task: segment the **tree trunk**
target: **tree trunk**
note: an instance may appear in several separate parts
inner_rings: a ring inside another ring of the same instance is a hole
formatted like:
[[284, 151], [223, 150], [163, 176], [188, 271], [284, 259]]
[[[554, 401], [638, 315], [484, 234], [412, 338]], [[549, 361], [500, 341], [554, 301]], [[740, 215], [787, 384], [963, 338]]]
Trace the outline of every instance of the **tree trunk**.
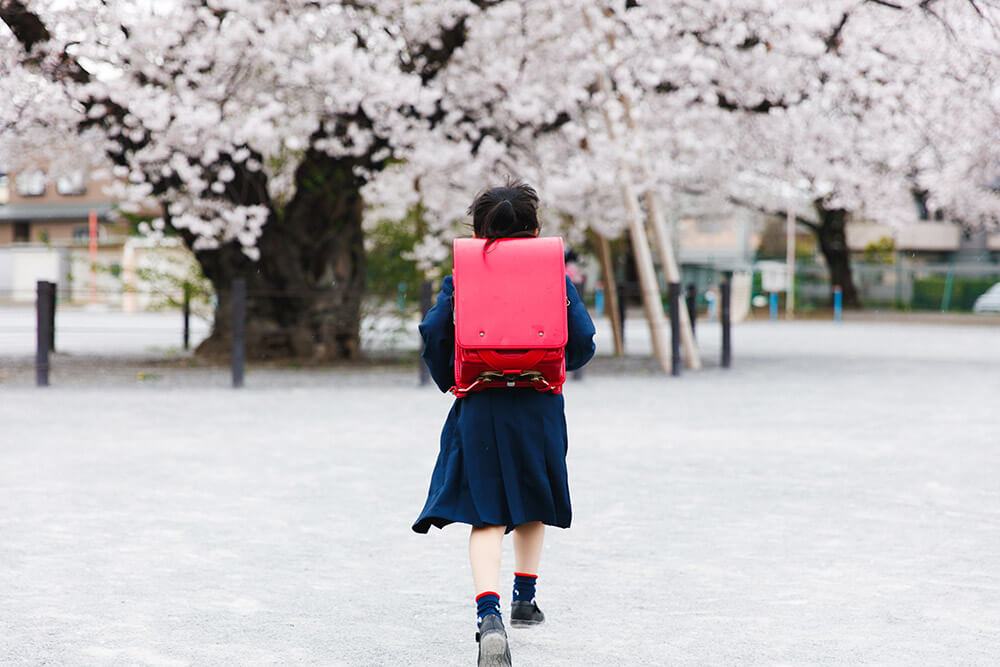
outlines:
[[231, 285], [234, 278], [242, 276], [247, 282], [246, 358], [259, 360], [293, 358], [320, 361], [358, 358], [360, 351], [360, 317], [365, 278], [365, 257], [363, 245], [361, 183], [354, 175], [352, 159], [336, 159], [310, 149], [296, 171], [296, 194], [280, 213], [273, 208], [259, 240], [260, 262], [250, 261], [234, 242], [214, 250], [196, 252], [196, 256], [218, 297], [212, 334], [197, 349], [198, 355], [216, 359], [228, 357], [231, 341]]
[[816, 202], [814, 206], [819, 218], [819, 224], [815, 229], [820, 247], [830, 272], [832, 304], [832, 289], [838, 285], [842, 291], [843, 307], [848, 308], [861, 308], [861, 303], [854, 284], [850, 262], [850, 254], [846, 239], [845, 229], [847, 218], [847, 211], [843, 209], [825, 209], [821, 202]]

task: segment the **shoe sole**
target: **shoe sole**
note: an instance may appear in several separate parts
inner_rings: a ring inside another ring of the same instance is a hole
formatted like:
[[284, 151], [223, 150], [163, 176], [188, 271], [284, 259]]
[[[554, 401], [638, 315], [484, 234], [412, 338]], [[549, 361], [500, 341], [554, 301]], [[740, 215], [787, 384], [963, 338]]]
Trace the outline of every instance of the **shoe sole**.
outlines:
[[544, 620], [540, 621], [526, 620], [522, 620], [510, 618], [509, 622], [512, 627], [534, 627], [543, 624]]
[[500, 632], [488, 634], [480, 639], [480, 654], [478, 663], [478, 667], [510, 667], [511, 664], [507, 657], [508, 647], [508, 642]]

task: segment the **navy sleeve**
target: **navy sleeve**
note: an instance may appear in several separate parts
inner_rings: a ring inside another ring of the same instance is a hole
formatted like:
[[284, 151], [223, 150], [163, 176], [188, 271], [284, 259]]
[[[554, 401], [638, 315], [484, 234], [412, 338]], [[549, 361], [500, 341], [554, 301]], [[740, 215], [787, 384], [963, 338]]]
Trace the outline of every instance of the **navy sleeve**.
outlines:
[[454, 322], [452, 302], [453, 288], [452, 276], [446, 276], [442, 283], [442, 287], [435, 304], [429, 311], [419, 327], [424, 346], [421, 356], [428, 368], [433, 379], [442, 392], [447, 392], [454, 384]]
[[566, 348], [566, 363], [568, 371], [576, 370], [582, 367], [593, 357], [596, 348], [593, 338], [596, 332], [594, 325], [585, 306], [568, 276], [566, 282], [567, 297], [569, 301], [567, 317], [568, 323], [568, 340]]

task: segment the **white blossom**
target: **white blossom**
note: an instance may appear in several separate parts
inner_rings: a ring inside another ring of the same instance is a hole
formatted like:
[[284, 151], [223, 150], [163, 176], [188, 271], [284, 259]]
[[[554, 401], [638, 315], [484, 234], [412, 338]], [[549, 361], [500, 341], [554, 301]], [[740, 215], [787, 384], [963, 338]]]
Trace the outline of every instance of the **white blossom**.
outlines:
[[[640, 190], [653, 190], [670, 204], [678, 193], [783, 208], [790, 195], [904, 223], [910, 190], [924, 190], [931, 205], [972, 226], [997, 219], [997, 192], [984, 187], [1000, 174], [998, 10], [991, 4], [953, 0], [934, 2], [932, 15], [919, 0], [898, 1], [899, 8], [853, 0], [650, 0], [628, 10], [622, 2], [579, 3], [572, 0], [509, 0], [480, 7], [467, 0], [420, 3], [392, 0], [346, 5], [297, 0], [132, 2], [125, 0], [82, 0], [74, 3], [31, 3], [54, 36], [46, 52], [59, 55], [65, 46], [93, 75], [89, 84], [56, 83], [23, 53], [12, 34], [0, 33], [0, 149], [4, 156], [59, 154], [83, 121], [98, 122], [75, 155], [109, 151], [129, 164], [114, 171], [132, 185], [115, 193], [136, 200], [155, 196], [168, 204], [169, 223], [196, 236], [196, 250], [235, 240], [251, 259], [263, 226], [295, 194], [296, 170], [309, 149], [335, 157], [392, 160], [386, 169], [357, 167], [354, 174], [365, 180], [366, 225], [380, 219], [401, 220], [420, 203], [426, 230], [413, 255], [425, 269], [443, 258], [453, 235], [465, 232], [466, 209], [477, 191], [515, 175], [539, 188], [546, 231], [579, 236], [586, 227], [614, 237], [625, 229], [619, 177], [627, 172]], [[428, 49], [446, 47], [443, 30], [461, 24], [464, 41], [432, 76], [420, 77]], [[266, 205], [248, 207], [230, 199], [242, 174], [266, 178]], [[610, 82], [610, 96], [600, 92], [601, 76]]]

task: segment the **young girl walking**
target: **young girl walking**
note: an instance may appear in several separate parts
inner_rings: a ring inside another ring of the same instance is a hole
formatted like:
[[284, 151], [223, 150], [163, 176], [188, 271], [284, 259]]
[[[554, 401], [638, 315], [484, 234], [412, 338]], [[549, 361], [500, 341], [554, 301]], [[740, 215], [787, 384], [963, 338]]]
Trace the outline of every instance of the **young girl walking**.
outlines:
[[[572, 522], [566, 465], [568, 442], [562, 394], [538, 391], [530, 387], [501, 387], [470, 393], [455, 400], [442, 430], [439, 455], [432, 475], [427, 501], [412, 530], [426, 534], [432, 525], [441, 528], [450, 523], [470, 524], [469, 552], [476, 600], [480, 666], [510, 665], [510, 654], [500, 606], [499, 586], [502, 540], [506, 533], [513, 532], [515, 571], [510, 620], [512, 627], [542, 624], [545, 618], [536, 601], [536, 584], [546, 524], [566, 529]], [[541, 231], [537, 217], [538, 196], [533, 188], [516, 181], [478, 194], [470, 209], [475, 237], [486, 239], [533, 237]], [[424, 343], [423, 357], [437, 386], [445, 392], [454, 385], [454, 358], [453, 281], [446, 276], [436, 302], [419, 327]], [[565, 353], [567, 371], [580, 368], [594, 355], [594, 326], [573, 284], [566, 279], [568, 338]]]

